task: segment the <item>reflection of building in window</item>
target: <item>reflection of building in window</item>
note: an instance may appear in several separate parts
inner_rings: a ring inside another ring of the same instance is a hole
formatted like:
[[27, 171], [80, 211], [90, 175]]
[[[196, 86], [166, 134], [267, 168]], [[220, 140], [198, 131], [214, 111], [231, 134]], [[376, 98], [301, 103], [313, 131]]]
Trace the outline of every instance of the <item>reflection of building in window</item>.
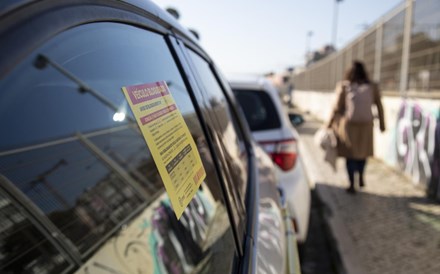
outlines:
[[[122, 224], [127, 224], [159, 193], [163, 193], [163, 187], [159, 187], [160, 181], [153, 175], [158, 172], [143, 141], [137, 132], [126, 126], [87, 133], [81, 135], [112, 159], [132, 176], [136, 177], [136, 182], [148, 190], [151, 200], [147, 200], [136, 192], [133, 187], [124, 180], [113, 166], [99, 157], [83, 142], [79, 142], [76, 136], [18, 149], [15, 153], [2, 152], [0, 170], [38, 206], [66, 238], [70, 240], [83, 255], [95, 249], [99, 250], [99, 244], [107, 241]], [[208, 256], [211, 246], [220, 244], [219, 240], [226, 236], [231, 243], [230, 226], [219, 188], [210, 189], [216, 185], [216, 180], [210, 180], [209, 184], [205, 182], [178, 222], [169, 204], [163, 202], [156, 208], [153, 223], [161, 237], [167, 239], [165, 244], [157, 246], [157, 256], [163, 259], [162, 266], [170, 271], [177, 269], [187, 270], [192, 269], [203, 263], [207, 268], [212, 257]], [[10, 266], [20, 272], [23, 266], [37, 260], [56, 260], [65, 268], [66, 262], [61, 258], [50, 256], [57, 251], [50, 246], [43, 250], [37, 243], [47, 239], [41, 235], [34, 241], [18, 233], [16, 237], [9, 237], [9, 243], [40, 252], [22, 258], [18, 263]], [[46, 261], [40, 267], [50, 272], [54, 269], [58, 269], [58, 265], [51, 266]], [[197, 116], [186, 115], [186, 119], [194, 128]], [[3, 257], [17, 257], [16, 253], [9, 253]], [[153, 181], [154, 185], [147, 187], [141, 185]], [[28, 234], [33, 235], [39, 232], [34, 228]], [[210, 178], [215, 178], [214, 168], [210, 167], [212, 172]], [[211, 157], [208, 150], [203, 159]], [[175, 258], [173, 264], [165, 258]], [[198, 136], [197, 143], [204, 142]], [[21, 171], [26, 170], [26, 177]], [[233, 250], [233, 243], [228, 250]], [[228, 253], [228, 259], [233, 257]], [[200, 136], [204, 136], [200, 130]]]
[[134, 211], [141, 205], [142, 201], [127, 184], [122, 181], [113, 174], [109, 174], [106, 178], [104, 178], [93, 187], [84, 191], [81, 195], [79, 195], [75, 204], [72, 208], [66, 210], [51, 212], [48, 216], [54, 224], [58, 226], [63, 233], [76, 244], [81, 251], [87, 250], [108, 232], [112, 230], [116, 227]]
[[60, 273], [67, 268], [68, 264], [66, 260], [43, 235], [17, 208], [10, 199], [0, 193], [0, 273], [41, 273], [45, 272]]
[[[81, 252], [85, 252], [97, 244], [99, 240], [103, 238], [136, 212], [145, 202], [132, 186], [126, 183], [118, 172], [118, 169], [94, 155], [95, 151], [91, 151], [81, 142], [73, 141], [71, 137], [67, 139], [62, 139], [19, 149], [17, 153], [2, 152], [2, 163], [0, 170], [37, 205], [58, 228], [65, 235], [76, 245]], [[100, 137], [100, 141], [108, 145], [112, 143], [112, 133], [115, 129], [85, 134], [83, 138]], [[144, 155], [134, 162], [133, 171], [145, 169], [141, 166], [153, 160], [144, 159]], [[157, 191], [164, 191], [155, 185], [150, 191], [151, 197], [155, 195], [153, 188]], [[122, 137], [117, 144], [127, 143], [127, 138]], [[120, 133], [130, 136], [130, 130], [124, 130]], [[140, 148], [135, 148], [137, 154], [142, 154]], [[118, 147], [110, 145], [114, 150]], [[26, 170], [25, 177], [22, 171]], [[142, 148], [146, 150], [144, 143]]]

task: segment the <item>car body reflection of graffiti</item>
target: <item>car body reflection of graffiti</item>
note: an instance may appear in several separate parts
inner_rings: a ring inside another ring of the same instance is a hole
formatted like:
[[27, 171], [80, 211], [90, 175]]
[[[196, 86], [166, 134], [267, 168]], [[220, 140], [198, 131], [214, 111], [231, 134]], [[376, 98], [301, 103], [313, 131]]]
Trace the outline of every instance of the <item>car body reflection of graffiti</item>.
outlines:
[[211, 235], [214, 241], [207, 246], [206, 241], [208, 237], [208, 227], [213, 220], [216, 213], [227, 214], [220, 204], [214, 205], [212, 197], [207, 197], [205, 190], [199, 190], [178, 221], [166, 193], [162, 195], [131, 222], [124, 225], [116, 235], [107, 241], [105, 245], [80, 269], [76, 272], [77, 274], [102, 273], [120, 274], [125, 273], [180, 274], [191, 273], [203, 262], [210, 253], [210, 249], [221, 237], [227, 231], [221, 228], [217, 236]]
[[284, 224], [280, 213], [275, 202], [269, 198], [263, 198], [259, 205], [259, 224], [257, 245], [259, 245], [258, 249], [257, 270], [258, 273], [266, 273], [271, 274], [280, 273], [284, 273], [285, 271], [282, 259], [286, 251], [286, 246], [282, 239], [284, 232]]
[[398, 115], [396, 129], [396, 142], [397, 162], [399, 166], [403, 171], [411, 176], [414, 183], [426, 187], [434, 176], [438, 176], [438, 171], [439, 167], [432, 164], [437, 161], [434, 154], [436, 146], [439, 147], [436, 143], [436, 115], [432, 112], [426, 110], [417, 104], [405, 101], [400, 108]]
[[175, 215], [168, 200], [161, 201], [160, 205], [156, 208], [152, 218], [152, 232], [150, 238], [150, 245], [152, 246], [154, 257], [155, 273], [169, 273], [178, 274], [189, 273], [199, 262], [203, 257], [201, 243], [205, 240], [209, 217], [207, 213], [201, 197], [197, 194], [186, 209], [179, 222], [175, 217]]

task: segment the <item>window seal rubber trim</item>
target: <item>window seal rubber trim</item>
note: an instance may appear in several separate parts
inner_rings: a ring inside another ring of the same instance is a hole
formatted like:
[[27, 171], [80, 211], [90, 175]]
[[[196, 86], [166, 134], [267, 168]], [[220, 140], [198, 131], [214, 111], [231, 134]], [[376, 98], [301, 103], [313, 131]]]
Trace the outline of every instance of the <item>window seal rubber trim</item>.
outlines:
[[219, 164], [214, 156], [216, 156], [215, 150], [212, 143], [214, 141], [213, 138], [209, 132], [207, 124], [203, 117], [201, 109], [195, 95], [198, 86], [196, 82], [194, 74], [188, 61], [188, 56], [186, 56], [185, 47], [183, 42], [174, 36], [167, 35], [166, 37], [173, 55], [181, 73], [181, 75], [185, 75], [184, 80], [199, 120], [209, 148], [211, 156], [212, 156], [218, 181], [221, 187], [223, 199], [225, 200], [226, 207], [234, 238], [237, 253], [241, 256], [243, 255], [242, 247], [238, 238], [238, 233], [233, 219], [232, 206], [230, 201], [227, 197], [227, 192], [225, 188], [225, 183], [220, 173], [220, 168]]

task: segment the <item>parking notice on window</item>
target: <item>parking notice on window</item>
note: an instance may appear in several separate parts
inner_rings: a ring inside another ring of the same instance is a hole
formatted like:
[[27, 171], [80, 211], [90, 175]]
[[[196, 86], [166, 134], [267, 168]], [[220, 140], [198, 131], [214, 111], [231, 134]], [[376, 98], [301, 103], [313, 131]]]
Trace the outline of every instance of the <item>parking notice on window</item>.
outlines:
[[173, 98], [165, 81], [152, 83], [122, 87], [122, 90], [128, 102], [158, 169], [166, 190], [171, 201], [172, 206], [178, 219], [180, 218], [183, 212], [196, 193], [200, 185], [205, 178], [206, 174], [197, 148], [194, 141], [181, 113], [177, 107]]

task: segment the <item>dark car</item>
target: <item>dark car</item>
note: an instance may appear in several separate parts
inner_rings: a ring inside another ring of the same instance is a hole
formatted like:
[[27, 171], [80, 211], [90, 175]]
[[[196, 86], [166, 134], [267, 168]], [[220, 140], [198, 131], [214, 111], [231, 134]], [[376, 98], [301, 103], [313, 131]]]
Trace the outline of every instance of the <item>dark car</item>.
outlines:
[[[191, 34], [166, 13], [149, 1], [8, 1], [0, 3], [0, 125], [0, 273], [293, 273], [298, 270], [295, 247], [288, 222], [283, 222], [280, 192], [277, 188], [272, 161], [255, 144], [228, 85], [210, 58], [198, 45]], [[142, 102], [144, 96], [171, 96], [173, 104], [155, 112], [156, 104], [145, 105], [139, 110], [128, 103], [127, 90], [133, 87], [145, 87], [134, 97]], [[203, 179], [190, 196], [176, 198], [170, 194], [168, 176], [174, 178], [172, 187], [192, 189], [191, 183], [182, 179], [187, 167], [203, 166], [192, 179], [196, 182]], [[159, 130], [151, 134], [161, 134], [171, 144], [159, 153], [141, 125], [153, 121]], [[188, 145], [167, 165], [161, 164], [157, 157], [170, 153], [183, 141], [176, 137], [179, 130], [189, 132]], [[176, 205], [189, 197], [192, 201], [178, 213]], [[135, 111], [154, 110], [140, 120]], [[174, 116], [161, 120], [153, 120], [172, 112]], [[175, 165], [188, 160], [187, 164], [177, 171]], [[175, 125], [170, 122], [179, 117], [184, 119]]]

